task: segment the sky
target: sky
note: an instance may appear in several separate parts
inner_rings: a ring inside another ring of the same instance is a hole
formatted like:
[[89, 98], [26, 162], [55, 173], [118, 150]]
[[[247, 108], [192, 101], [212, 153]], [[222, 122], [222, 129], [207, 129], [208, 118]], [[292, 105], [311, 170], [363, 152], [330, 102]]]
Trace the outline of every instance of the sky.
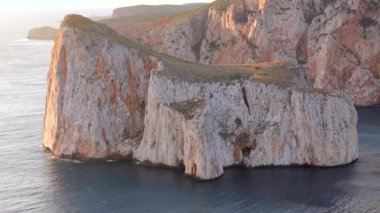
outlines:
[[73, 9], [111, 9], [119, 7], [134, 5], [143, 4], [150, 4], [154, 5], [161, 4], [181, 4], [199, 2], [212, 2], [212, 0], [1, 0], [0, 5], [0, 11], [21, 10], [36, 10], [40, 9], [44, 10], [49, 9], [58, 9], [62, 10]]

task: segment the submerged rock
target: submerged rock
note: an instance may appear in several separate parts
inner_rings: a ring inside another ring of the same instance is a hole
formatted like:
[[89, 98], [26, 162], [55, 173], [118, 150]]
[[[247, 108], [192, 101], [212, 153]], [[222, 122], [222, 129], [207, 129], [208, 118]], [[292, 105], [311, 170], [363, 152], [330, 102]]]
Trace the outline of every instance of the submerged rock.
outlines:
[[57, 157], [80, 159], [132, 159], [142, 162], [173, 167], [185, 167], [185, 174], [201, 179], [212, 179], [221, 176], [225, 167], [234, 166], [243, 166], [247, 167], [303, 165], [328, 167], [341, 165], [353, 162], [358, 156], [357, 132], [356, 128], [357, 118], [355, 107], [342, 97], [324, 93], [309, 87], [302, 70], [298, 67], [289, 66], [287, 62], [277, 62], [262, 64], [234, 66], [209, 66], [187, 62], [155, 52], [118, 35], [107, 27], [93, 22], [81, 16], [71, 15], [65, 18], [56, 40], [48, 80], [45, 121], [44, 146], [52, 151]]

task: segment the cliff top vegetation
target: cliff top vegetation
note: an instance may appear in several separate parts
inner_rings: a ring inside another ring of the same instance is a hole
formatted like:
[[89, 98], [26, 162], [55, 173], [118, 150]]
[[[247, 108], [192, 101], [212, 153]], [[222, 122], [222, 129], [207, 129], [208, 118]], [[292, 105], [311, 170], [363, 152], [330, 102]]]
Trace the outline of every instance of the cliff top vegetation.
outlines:
[[80, 29], [86, 32], [93, 33], [103, 36], [115, 42], [128, 47], [131, 48], [137, 49], [148, 55], [156, 57], [163, 61], [166, 69], [159, 74], [191, 82], [211, 82], [222, 81], [229, 82], [237, 80], [252, 80], [279, 85], [280, 86], [292, 86], [292, 81], [297, 71], [288, 67], [288, 62], [284, 61], [265, 63], [250, 65], [205, 65], [182, 60], [168, 55], [156, 52], [145, 46], [125, 37], [121, 36], [115, 31], [104, 24], [98, 23], [79, 15], [67, 15], [62, 23], [62, 27], [68, 26]]

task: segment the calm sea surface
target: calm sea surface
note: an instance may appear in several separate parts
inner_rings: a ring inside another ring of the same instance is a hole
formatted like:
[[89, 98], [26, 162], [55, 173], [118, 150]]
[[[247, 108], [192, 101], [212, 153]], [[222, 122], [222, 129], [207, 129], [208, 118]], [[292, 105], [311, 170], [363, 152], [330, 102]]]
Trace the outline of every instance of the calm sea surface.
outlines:
[[88, 164], [77, 164], [54, 159], [41, 147], [43, 131], [44, 103], [46, 86], [46, 79], [53, 43], [49, 41], [29, 41], [19, 36], [8, 34], [0, 37], [0, 212], [380, 212], [380, 108], [359, 109], [360, 160], [352, 165], [337, 168], [325, 169], [299, 168], [253, 169], [228, 169], [222, 178], [211, 182], [199, 182], [186, 178], [181, 171], [155, 168], [140, 167], [127, 162]]

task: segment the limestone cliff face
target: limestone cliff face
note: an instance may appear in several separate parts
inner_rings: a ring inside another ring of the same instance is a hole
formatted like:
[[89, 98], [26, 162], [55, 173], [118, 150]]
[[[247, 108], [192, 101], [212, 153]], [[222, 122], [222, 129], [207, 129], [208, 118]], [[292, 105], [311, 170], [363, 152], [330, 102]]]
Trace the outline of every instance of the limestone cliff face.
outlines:
[[248, 80], [235, 81], [228, 83], [223, 82], [215, 83], [191, 83], [155, 73], [151, 78], [149, 85], [147, 112], [144, 135], [140, 146], [134, 155], [138, 160], [173, 166], [184, 164], [186, 174], [202, 179], [210, 179], [218, 177], [223, 174], [223, 168], [238, 165], [247, 167], [301, 165], [320, 166], [328, 166], [341, 165], [354, 160], [358, 157], [356, 125], [357, 120], [355, 108], [342, 98], [318, 93], [312, 93], [292, 88], [284, 88], [274, 85], [261, 83]]
[[185, 174], [201, 179], [211, 179], [221, 176], [225, 167], [238, 165], [247, 167], [303, 165], [318, 166], [335, 166], [349, 163], [358, 158], [358, 150], [356, 125], [357, 117], [354, 106], [341, 97], [325, 94], [308, 87], [299, 71], [282, 63], [277, 63], [246, 66], [208, 66], [186, 62], [151, 51], [118, 35], [106, 27], [79, 16], [68, 16], [63, 23], [53, 50], [51, 67], [48, 77], [48, 88], [46, 104], [44, 146], [52, 151], [56, 156], [77, 159], [105, 159], [126, 158], [149, 163], [174, 167], [185, 167]]
[[[157, 59], [137, 50], [107, 39], [96, 28], [89, 31], [69, 24], [74, 17], [67, 17], [63, 24], [55, 41], [55, 46], [52, 53], [52, 62], [48, 77], [48, 89], [46, 105], [44, 146], [50, 149], [56, 156], [72, 156], [80, 158], [103, 158], [114, 157], [122, 148], [123, 141], [128, 139], [141, 137], [144, 127], [143, 123], [150, 70], [156, 66]], [[84, 23], [88, 26], [92, 23]]]
[[309, 76], [315, 80], [315, 87], [323, 89], [329, 92], [340, 92], [355, 104], [365, 106], [380, 103], [380, 69], [379, 65], [380, 57], [380, 2], [372, 0], [334, 0], [330, 1], [318, 0], [297, 0], [285, 1], [263, 0], [239, 0], [231, 2], [231, 6], [224, 8], [217, 8], [212, 6], [208, 9], [187, 17], [177, 17], [139, 23], [117, 24], [111, 26], [124, 35], [137, 39], [159, 51], [191, 61], [197, 61], [207, 64], [247, 64], [277, 60], [290, 60], [294, 63], [305, 64], [308, 71]]

